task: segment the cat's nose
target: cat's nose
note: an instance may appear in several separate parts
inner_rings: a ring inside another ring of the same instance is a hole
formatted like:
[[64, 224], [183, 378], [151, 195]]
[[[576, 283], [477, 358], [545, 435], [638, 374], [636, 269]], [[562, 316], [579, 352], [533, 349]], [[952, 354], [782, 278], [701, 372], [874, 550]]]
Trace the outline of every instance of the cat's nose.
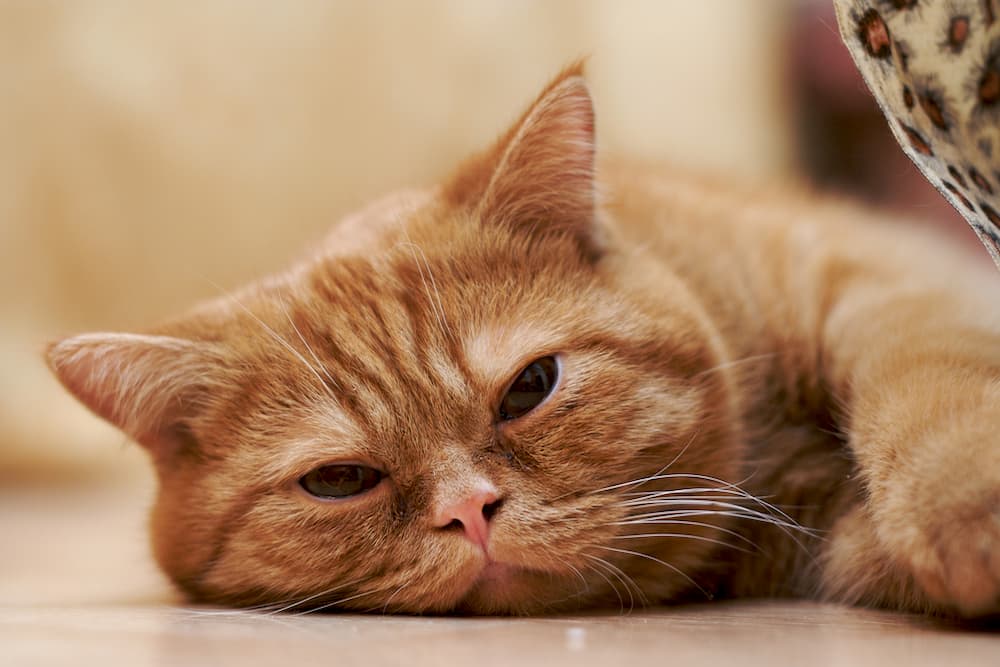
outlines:
[[499, 493], [491, 484], [483, 483], [475, 488], [459, 494], [453, 499], [441, 504], [434, 515], [434, 525], [439, 528], [453, 530], [461, 530], [467, 539], [487, 553], [489, 544], [490, 522], [502, 503]]

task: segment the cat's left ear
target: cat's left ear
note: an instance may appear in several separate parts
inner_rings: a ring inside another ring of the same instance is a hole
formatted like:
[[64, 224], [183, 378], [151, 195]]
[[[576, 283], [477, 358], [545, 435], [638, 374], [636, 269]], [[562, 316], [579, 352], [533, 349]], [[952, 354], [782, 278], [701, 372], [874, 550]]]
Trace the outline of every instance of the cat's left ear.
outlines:
[[465, 163], [445, 189], [445, 194], [452, 202], [474, 208], [476, 216], [486, 224], [505, 225], [528, 234], [541, 235], [569, 235], [588, 258], [596, 258], [600, 252], [600, 243], [596, 235], [595, 140], [595, 120], [592, 100], [583, 75], [583, 63], [576, 63], [559, 74], [544, 90], [517, 122], [487, 151]]

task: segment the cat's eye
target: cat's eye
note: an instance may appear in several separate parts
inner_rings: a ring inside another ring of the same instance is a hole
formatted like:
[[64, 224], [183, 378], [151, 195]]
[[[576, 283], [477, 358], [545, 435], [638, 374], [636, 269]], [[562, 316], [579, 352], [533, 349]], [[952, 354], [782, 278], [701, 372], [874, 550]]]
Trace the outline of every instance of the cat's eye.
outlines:
[[552, 391], [558, 378], [558, 364], [555, 358], [550, 355], [536, 360], [523, 369], [510, 385], [501, 403], [499, 410], [499, 415], [502, 420], [511, 420], [525, 415], [544, 401]]
[[300, 478], [299, 485], [310, 494], [319, 498], [344, 498], [356, 495], [372, 489], [379, 484], [384, 475], [381, 471], [367, 466], [350, 464], [339, 464], [319, 467]]

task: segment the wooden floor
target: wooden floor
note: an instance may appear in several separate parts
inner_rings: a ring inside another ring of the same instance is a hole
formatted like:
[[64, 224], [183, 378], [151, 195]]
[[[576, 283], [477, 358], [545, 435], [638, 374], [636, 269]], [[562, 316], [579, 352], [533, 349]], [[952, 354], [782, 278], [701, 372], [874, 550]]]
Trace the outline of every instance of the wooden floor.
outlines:
[[149, 499], [141, 486], [74, 490], [39, 489], [0, 490], [0, 665], [155, 665], [159, 667], [210, 665], [404, 665], [573, 665], [578, 667], [628, 664], [703, 665], [1000, 665], [1000, 632], [939, 626], [918, 618], [808, 603], [720, 603], [642, 612], [537, 619], [425, 618], [341, 615], [266, 615], [186, 607], [177, 601], [148, 560], [142, 518]]

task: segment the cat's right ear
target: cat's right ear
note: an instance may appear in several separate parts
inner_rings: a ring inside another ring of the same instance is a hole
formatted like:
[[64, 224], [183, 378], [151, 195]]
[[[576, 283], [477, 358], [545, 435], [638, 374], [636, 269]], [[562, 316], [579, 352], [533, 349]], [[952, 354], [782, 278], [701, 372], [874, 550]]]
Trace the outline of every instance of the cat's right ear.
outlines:
[[213, 344], [166, 336], [113, 333], [96, 333], [75, 336], [50, 344], [46, 352], [48, 364], [61, 383], [92, 412], [114, 425], [148, 449], [156, 460], [170, 459], [181, 448], [193, 446], [187, 420], [197, 412], [221, 381], [222, 359]]

